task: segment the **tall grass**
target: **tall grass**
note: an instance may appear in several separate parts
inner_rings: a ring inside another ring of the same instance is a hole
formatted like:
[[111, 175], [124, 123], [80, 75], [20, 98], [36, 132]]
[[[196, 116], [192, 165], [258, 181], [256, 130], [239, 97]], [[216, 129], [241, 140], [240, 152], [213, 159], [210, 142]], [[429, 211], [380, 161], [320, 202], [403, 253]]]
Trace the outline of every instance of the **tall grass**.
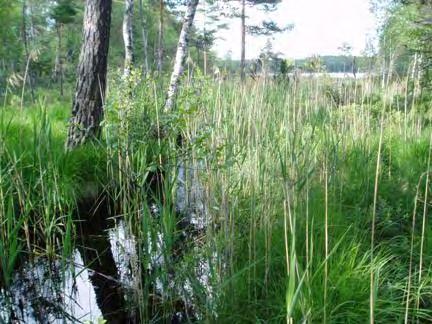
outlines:
[[[167, 115], [159, 110], [163, 97], [154, 81], [133, 75], [130, 83], [112, 82], [107, 100], [103, 140], [67, 154], [63, 149], [68, 108], [54, 106], [29, 108], [18, 114], [16, 108], [4, 108], [1, 113], [0, 207], [2, 283], [8, 284], [20, 253], [68, 256], [73, 249], [75, 221], [71, 212], [79, 199], [103, 190], [108, 191], [119, 206], [118, 211], [136, 245], [136, 256], [131, 267], [134, 276], [132, 295], [141, 320], [168, 321], [181, 309], [186, 309], [186, 320], [235, 323], [250, 322], [367, 322], [387, 323], [431, 320], [432, 282], [429, 210], [431, 133], [429, 115], [407, 105], [400, 111], [396, 99], [406, 95], [402, 84], [392, 83], [383, 93], [379, 80], [365, 79], [355, 81], [306, 78], [296, 82], [261, 80], [239, 84], [235, 81], [220, 82], [199, 77], [187, 82], [179, 96], [177, 110]], [[180, 163], [185, 161], [188, 192], [198, 186], [207, 213], [197, 215], [204, 218], [205, 227], [194, 231], [181, 225], [192, 215], [179, 215], [175, 209]], [[177, 139], [180, 133], [184, 143], [179, 147]]]
[[[395, 84], [384, 93], [377, 92], [378, 86], [370, 79], [353, 82], [310, 79], [295, 85], [265, 81], [251, 82], [240, 88], [231, 83], [212, 86], [201, 97], [197, 115], [187, 125], [186, 131], [194, 138], [205, 129], [209, 131], [206, 147], [209, 151], [200, 157], [205, 161], [205, 175], [212, 221], [220, 224], [221, 232], [217, 233], [218, 245], [226, 259], [221, 262], [229, 265], [222, 277], [218, 314], [223, 321], [296, 321], [300, 320], [336, 322], [341, 320], [363, 322], [369, 317], [377, 322], [401, 321], [405, 310], [406, 286], [410, 277], [409, 264], [410, 237], [421, 244], [426, 233], [410, 227], [409, 219], [416, 196], [416, 184], [420, 176], [428, 170], [427, 158], [429, 147], [427, 139], [430, 133], [427, 117], [411, 111], [407, 123], [393, 101], [399, 88]], [[427, 308], [411, 305], [408, 311], [414, 318], [430, 318]], [[414, 285], [425, 287], [425, 281], [421, 278]], [[375, 231], [372, 247], [367, 241]], [[414, 254], [415, 264], [424, 263]], [[373, 305], [374, 312], [370, 315], [368, 304]], [[426, 291], [419, 299], [428, 300]], [[197, 100], [187, 98], [187, 104]]]
[[[0, 113], [0, 186], [1, 204], [0, 222], [2, 237], [2, 247], [0, 251], [2, 261], [10, 259], [10, 263], [19, 262], [18, 254], [27, 254], [31, 257], [36, 254], [61, 255], [71, 250], [73, 225], [72, 212], [75, 208], [77, 198], [85, 194], [91, 181], [97, 184], [103, 173], [98, 168], [98, 159], [104, 161], [99, 148], [90, 147], [68, 154], [64, 150], [66, 111], [61, 107], [51, 106], [49, 111], [42, 105], [38, 105], [18, 114], [15, 108], [4, 108]], [[11, 263], [7, 268], [2, 266], [1, 273], [5, 279], [10, 277], [15, 267]]]

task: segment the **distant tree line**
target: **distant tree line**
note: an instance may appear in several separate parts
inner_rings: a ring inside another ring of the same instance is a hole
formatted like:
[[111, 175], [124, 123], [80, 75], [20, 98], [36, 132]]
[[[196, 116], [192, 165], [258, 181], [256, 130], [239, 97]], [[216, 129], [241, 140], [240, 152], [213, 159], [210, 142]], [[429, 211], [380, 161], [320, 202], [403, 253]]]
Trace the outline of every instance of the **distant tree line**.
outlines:
[[[256, 65], [261, 65], [264, 60], [267, 60], [267, 72], [273, 75], [276, 74], [283, 73], [285, 68], [287, 73], [293, 72], [295, 69], [305, 72], [317, 72], [340, 73], [345, 73], [350, 74], [354, 72], [370, 72], [373, 70], [374, 66], [375, 57], [361, 56], [353, 57], [355, 56], [349, 57], [342, 55], [315, 56], [299, 59], [286, 59], [279, 55], [267, 55], [270, 54], [265, 52], [260, 55], [258, 59], [248, 60], [245, 63], [247, 72], [248, 71], [254, 70]], [[225, 67], [229, 72], [234, 74], [240, 68], [241, 60], [234, 60], [227, 58], [218, 62], [219, 64]], [[259, 68], [257, 72], [262, 72]]]

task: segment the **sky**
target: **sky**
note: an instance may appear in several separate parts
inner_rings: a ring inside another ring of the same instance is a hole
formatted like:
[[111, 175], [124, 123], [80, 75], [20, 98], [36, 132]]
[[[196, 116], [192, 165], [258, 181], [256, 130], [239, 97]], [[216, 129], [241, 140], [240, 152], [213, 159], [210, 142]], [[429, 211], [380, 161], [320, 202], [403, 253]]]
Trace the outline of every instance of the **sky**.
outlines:
[[[377, 21], [374, 15], [370, 10], [369, 0], [282, 0], [275, 12], [267, 13], [254, 8], [247, 7], [247, 25], [258, 25], [263, 19], [276, 21], [279, 25], [284, 26], [290, 24], [294, 24], [293, 30], [272, 37], [273, 51], [281, 53], [281, 57], [294, 58], [302, 58], [314, 55], [324, 55], [341, 54], [339, 47], [344, 43], [350, 44], [353, 48], [353, 55], [360, 55], [366, 46], [367, 40], [374, 39], [377, 26]], [[241, 38], [240, 25], [240, 18], [228, 19], [228, 29], [219, 31], [213, 49], [219, 57], [224, 57], [230, 52], [232, 59], [239, 59]], [[246, 59], [257, 58], [261, 50], [265, 45], [268, 37], [263, 36], [257, 37], [247, 35], [246, 42]], [[198, 28], [203, 28], [205, 20], [204, 13], [199, 13], [196, 22]]]

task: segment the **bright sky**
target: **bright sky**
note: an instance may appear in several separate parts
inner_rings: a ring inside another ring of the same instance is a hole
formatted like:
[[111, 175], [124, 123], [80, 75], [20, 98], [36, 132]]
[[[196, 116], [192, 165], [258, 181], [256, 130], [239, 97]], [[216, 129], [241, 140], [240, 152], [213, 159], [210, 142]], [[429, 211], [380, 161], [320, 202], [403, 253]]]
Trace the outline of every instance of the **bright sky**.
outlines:
[[[248, 17], [246, 24], [251, 25], [258, 25], [263, 19], [276, 21], [280, 25], [294, 24], [294, 30], [274, 36], [272, 41], [274, 52], [281, 52], [284, 57], [301, 58], [313, 55], [340, 54], [339, 48], [345, 41], [352, 46], [354, 55], [358, 55], [364, 50], [367, 40], [374, 37], [377, 25], [376, 17], [371, 13], [369, 0], [282, 0], [275, 12], [265, 13], [257, 9], [248, 7], [246, 13]], [[230, 51], [233, 59], [239, 59], [241, 38], [240, 27], [240, 18], [229, 19], [229, 28], [218, 33], [218, 38], [213, 49], [222, 58]], [[246, 42], [246, 58], [256, 58], [265, 45], [267, 36], [255, 37], [247, 35]], [[204, 18], [202, 14], [198, 14], [196, 23], [199, 28], [203, 27]]]

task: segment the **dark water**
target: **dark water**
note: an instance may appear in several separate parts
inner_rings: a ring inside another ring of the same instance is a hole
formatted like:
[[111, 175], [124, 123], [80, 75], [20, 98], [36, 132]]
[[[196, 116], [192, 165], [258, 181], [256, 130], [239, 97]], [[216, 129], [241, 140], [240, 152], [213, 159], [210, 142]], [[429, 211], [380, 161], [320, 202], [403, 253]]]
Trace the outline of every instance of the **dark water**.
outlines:
[[[164, 239], [161, 233], [156, 234], [156, 239], [148, 243], [151, 256], [148, 264], [144, 268], [138, 259], [136, 239], [122, 218], [113, 216], [112, 205], [105, 194], [95, 199], [81, 202], [78, 207], [78, 237], [75, 250], [69, 260], [49, 260], [45, 257], [38, 257], [25, 261], [15, 273], [11, 285], [7, 290], [0, 287], [0, 323], [96, 323], [103, 318], [109, 323], [141, 323], [136, 296], [142, 284], [143, 272], [151, 272], [165, 263], [163, 252]], [[191, 241], [205, 230], [205, 222], [199, 214], [203, 204], [188, 209], [200, 194], [196, 188], [191, 190], [179, 185], [181, 199], [186, 199], [185, 195], [193, 198], [181, 203], [183, 213], [187, 210], [188, 216], [178, 222], [183, 243]], [[182, 323], [198, 321], [201, 317], [193, 304], [193, 291], [190, 280], [186, 280], [178, 290], [178, 301], [173, 312], [161, 322]], [[194, 283], [198, 282], [203, 290], [211, 297], [211, 290], [209, 284], [209, 265], [207, 260], [202, 259], [197, 262], [194, 274]], [[153, 289], [155, 302], [150, 301], [151, 312], [158, 313], [157, 304], [162, 304], [164, 292], [160, 280], [155, 279]], [[150, 207], [156, 218], [158, 211], [156, 205], [149, 200]], [[179, 259], [184, 252], [181, 246], [174, 255]], [[176, 273], [169, 273], [174, 283]], [[184, 178], [184, 170], [180, 170], [180, 178]]]
[[94, 274], [84, 266], [80, 253], [76, 250], [73, 256], [73, 264], [65, 267], [59, 261], [51, 262], [43, 258], [36, 259], [33, 263], [28, 262], [16, 273], [11, 287], [6, 291], [2, 289], [0, 300], [0, 315], [2, 322], [33, 323], [53, 323], [95, 321], [102, 316], [90, 278]]
[[[79, 207], [80, 217], [84, 215], [84, 220], [78, 223], [79, 237], [71, 258], [63, 261], [59, 259], [50, 260], [45, 257], [38, 257], [25, 261], [15, 273], [9, 289], [2, 289], [0, 296], [0, 318], [3, 323], [34, 323], [95, 322], [102, 317], [111, 323], [122, 323], [133, 322], [132, 311], [127, 307], [126, 298], [131, 276], [130, 272], [126, 271], [130, 266], [127, 256], [134, 251], [128, 246], [133, 237], [125, 233], [126, 228], [122, 224], [109, 228], [112, 223], [108, 221], [109, 213], [109, 205], [104, 196], [91, 202], [82, 202]], [[130, 239], [121, 237], [127, 235]]]

